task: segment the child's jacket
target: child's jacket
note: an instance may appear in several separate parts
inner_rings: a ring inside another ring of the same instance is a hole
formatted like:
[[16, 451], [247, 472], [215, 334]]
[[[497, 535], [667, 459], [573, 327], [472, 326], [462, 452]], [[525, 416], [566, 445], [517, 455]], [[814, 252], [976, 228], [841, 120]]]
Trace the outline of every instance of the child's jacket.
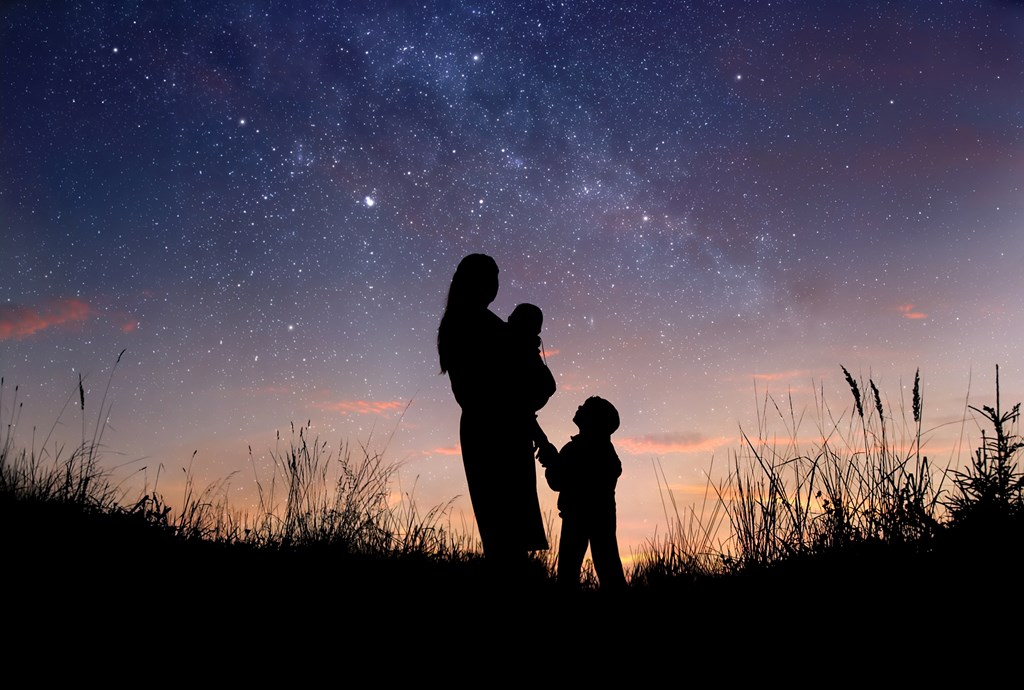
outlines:
[[622, 472], [621, 462], [609, 437], [593, 436], [578, 433], [559, 452], [557, 458], [553, 457], [547, 462], [545, 477], [550, 488], [559, 492], [557, 505], [562, 518], [615, 516], [615, 491], [617, 480]]

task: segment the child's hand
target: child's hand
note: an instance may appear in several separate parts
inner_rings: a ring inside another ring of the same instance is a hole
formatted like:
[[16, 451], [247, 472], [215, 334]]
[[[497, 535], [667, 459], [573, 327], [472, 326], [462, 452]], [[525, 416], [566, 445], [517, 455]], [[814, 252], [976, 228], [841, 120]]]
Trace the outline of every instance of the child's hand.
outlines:
[[558, 453], [557, 449], [551, 442], [545, 442], [538, 447], [537, 454], [537, 458], [542, 466], [547, 467], [553, 459], [557, 459]]

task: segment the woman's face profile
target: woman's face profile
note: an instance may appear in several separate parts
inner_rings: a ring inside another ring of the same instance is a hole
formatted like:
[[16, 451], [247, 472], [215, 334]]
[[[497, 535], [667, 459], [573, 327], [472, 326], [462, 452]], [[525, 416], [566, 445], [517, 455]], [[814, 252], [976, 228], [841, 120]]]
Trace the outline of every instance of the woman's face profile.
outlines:
[[499, 268], [491, 257], [480, 254], [473, 254], [464, 258], [460, 264], [453, 279], [452, 291], [456, 290], [459, 297], [458, 302], [466, 306], [475, 305], [487, 306], [496, 298], [499, 284], [498, 279]]

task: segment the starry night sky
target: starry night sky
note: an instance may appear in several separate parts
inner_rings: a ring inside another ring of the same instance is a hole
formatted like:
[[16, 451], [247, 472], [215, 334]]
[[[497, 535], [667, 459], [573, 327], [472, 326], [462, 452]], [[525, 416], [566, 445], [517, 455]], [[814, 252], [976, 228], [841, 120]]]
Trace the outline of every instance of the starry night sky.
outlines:
[[[0, 13], [0, 420], [14, 419], [13, 386], [19, 385], [16, 438], [27, 447], [58, 423], [55, 438], [82, 439], [76, 402], [60, 411], [84, 375], [89, 429], [119, 353], [126, 350], [110, 385], [105, 461], [138, 484], [155, 482], [173, 503], [191, 458], [201, 480], [230, 478], [232, 496], [245, 506], [280, 434], [306, 422], [331, 447], [363, 445], [402, 465], [402, 488], [425, 508], [454, 498], [453, 523], [472, 519], [457, 445], [459, 412], [437, 362], [435, 332], [454, 267], [467, 252], [490, 253], [502, 269], [494, 311], [504, 317], [521, 301], [544, 308], [543, 343], [560, 388], [539, 418], [558, 446], [569, 439], [573, 410], [590, 394], [609, 398], [620, 410], [619, 534], [624, 557], [666, 527], [655, 467], [660, 464], [681, 505], [701, 500], [705, 479], [739, 450], [739, 430], [754, 431], [765, 394], [814, 418], [816, 389], [838, 417], [853, 405], [841, 368], [874, 383], [897, 411], [920, 368], [932, 453], [948, 460], [966, 403], [992, 404], [998, 363], [1004, 404], [1023, 398], [1021, 264], [1024, 253], [1024, 4], [1004, 1], [812, 2], [455, 2], [3, 2]], [[555, 495], [541, 486], [542, 505], [553, 510]], [[814, 437], [810, 420], [798, 436]]]

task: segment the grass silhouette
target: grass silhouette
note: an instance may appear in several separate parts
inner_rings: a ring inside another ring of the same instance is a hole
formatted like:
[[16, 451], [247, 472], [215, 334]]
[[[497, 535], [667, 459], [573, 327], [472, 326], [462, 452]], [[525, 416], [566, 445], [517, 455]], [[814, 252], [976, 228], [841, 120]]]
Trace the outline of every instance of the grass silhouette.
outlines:
[[[20, 592], [21, 623], [70, 618], [104, 620], [104, 602], [145, 602], [156, 617], [205, 610], [255, 627], [358, 616], [361, 632], [391, 619], [386, 602], [396, 598], [448, 620], [493, 620], [496, 611], [522, 617], [524, 596], [552, 615], [584, 622], [659, 625], [676, 609], [697, 620], [717, 620], [721, 633], [732, 621], [818, 612], [823, 625], [880, 625], [880, 616], [891, 618], [952, 606], [943, 623], [955, 630], [1006, 611], [1024, 531], [1024, 478], [1017, 466], [1019, 404], [1004, 412], [1000, 404], [997, 375], [996, 405], [970, 408], [994, 429], [966, 466], [936, 468], [923, 453], [923, 392], [916, 372], [908, 415], [892, 413], [873, 381], [858, 381], [843, 368], [855, 404], [849, 413], [833, 414], [821, 391], [816, 393], [815, 444], [800, 446], [805, 416], [765, 395], [758, 409], [756, 434], [745, 434], [724, 479], [708, 483], [702, 506], [677, 506], [662, 474], [659, 480], [668, 528], [664, 537], [652, 539], [628, 570], [629, 590], [614, 603], [602, 597], [588, 563], [582, 592], [570, 601], [552, 585], [558, 543], [549, 524], [550, 552], [536, 555], [528, 574], [514, 579], [490, 569], [472, 535], [450, 525], [450, 503], [421, 511], [410, 492], [395, 491], [398, 467], [364, 447], [343, 446], [336, 452], [310, 433], [310, 425], [294, 427], [272, 454], [274, 476], [258, 483], [258, 511], [241, 514], [230, 505], [223, 481], [198, 488], [189, 464], [184, 499], [176, 509], [152, 486], [134, 495], [113, 482], [101, 462], [109, 380], [91, 431], [85, 421], [84, 388], [80, 380], [64, 408], [77, 396], [83, 419], [81, 445], [69, 452], [49, 448], [49, 434], [40, 446], [20, 447], [13, 436], [21, 409], [16, 386], [9, 404], [0, 378], [0, 414], [8, 408], [0, 452], [0, 519], [6, 592]], [[782, 423], [787, 433], [781, 440], [770, 434], [771, 423]], [[965, 587], [973, 596], [957, 603], [949, 594]]]

